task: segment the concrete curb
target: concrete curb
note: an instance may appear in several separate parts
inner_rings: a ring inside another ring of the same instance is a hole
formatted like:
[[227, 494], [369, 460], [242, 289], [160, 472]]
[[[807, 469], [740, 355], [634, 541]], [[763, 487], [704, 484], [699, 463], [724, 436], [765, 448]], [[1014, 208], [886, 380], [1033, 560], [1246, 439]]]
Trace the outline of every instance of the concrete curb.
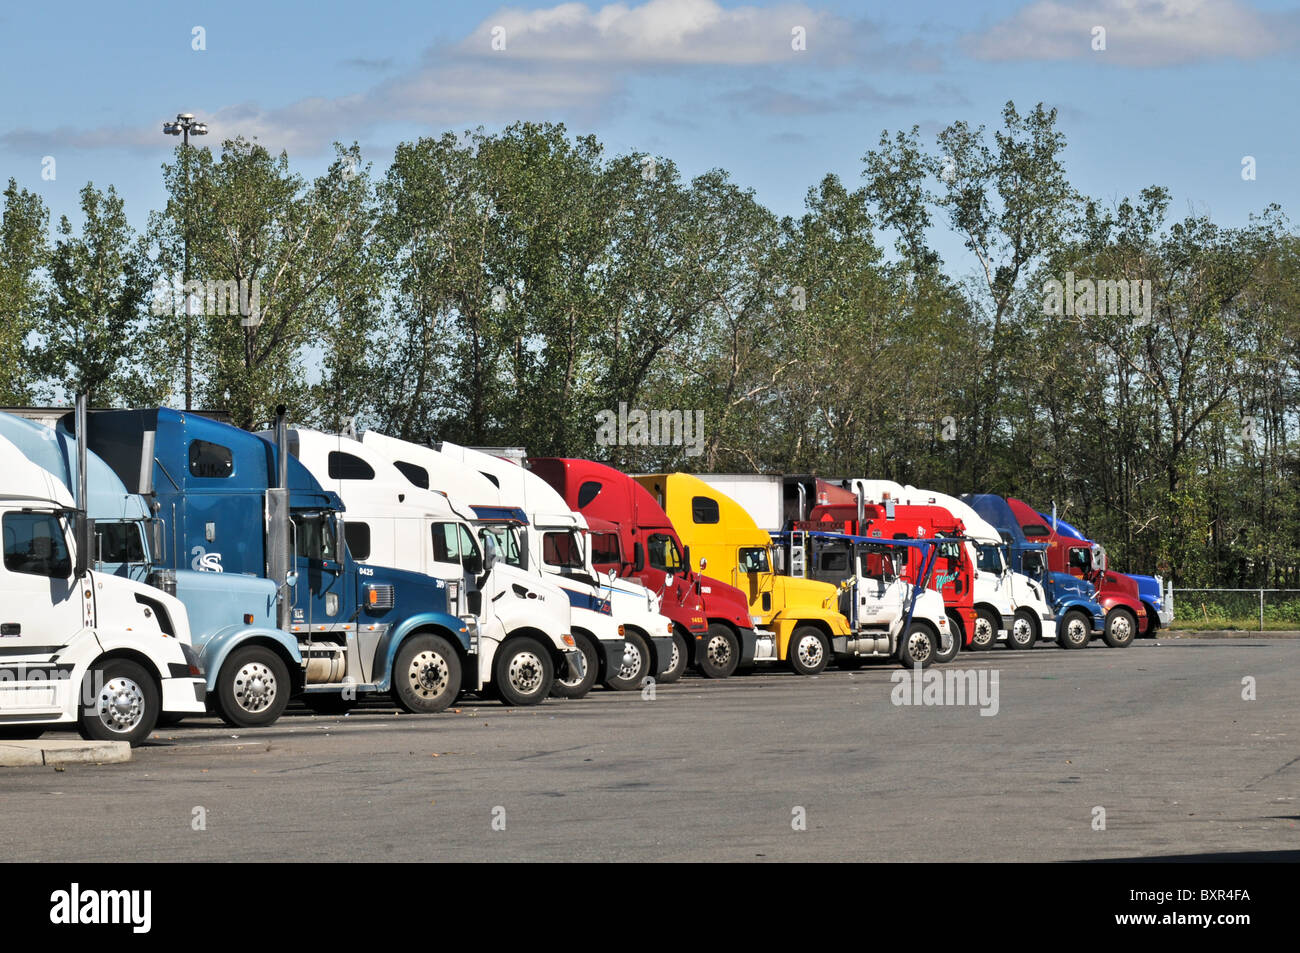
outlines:
[[48, 766], [79, 763], [118, 763], [130, 761], [132, 756], [130, 745], [122, 741], [46, 740], [0, 740], [0, 767], [19, 766]]
[[1172, 630], [1163, 630], [1157, 634], [1156, 641], [1163, 639], [1193, 639], [1197, 638], [1210, 639], [1300, 639], [1300, 631], [1290, 630], [1262, 631], [1238, 630]]

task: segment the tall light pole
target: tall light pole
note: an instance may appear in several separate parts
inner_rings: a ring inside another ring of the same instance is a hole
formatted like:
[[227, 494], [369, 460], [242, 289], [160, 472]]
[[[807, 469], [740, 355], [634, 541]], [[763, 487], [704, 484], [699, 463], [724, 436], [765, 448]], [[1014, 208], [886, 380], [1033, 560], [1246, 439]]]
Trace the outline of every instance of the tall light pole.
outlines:
[[[174, 136], [180, 135], [184, 138], [182, 152], [186, 185], [186, 193], [183, 214], [183, 242], [184, 248], [183, 285], [187, 285], [189, 278], [189, 189], [190, 185], [189, 144], [190, 135], [200, 136], [208, 134], [207, 124], [195, 121], [194, 114], [184, 113], [178, 115], [174, 122], [164, 122], [163, 133]], [[185, 356], [185, 406], [187, 411], [192, 409], [192, 310], [191, 295], [185, 287], [185, 332], [184, 336]]]

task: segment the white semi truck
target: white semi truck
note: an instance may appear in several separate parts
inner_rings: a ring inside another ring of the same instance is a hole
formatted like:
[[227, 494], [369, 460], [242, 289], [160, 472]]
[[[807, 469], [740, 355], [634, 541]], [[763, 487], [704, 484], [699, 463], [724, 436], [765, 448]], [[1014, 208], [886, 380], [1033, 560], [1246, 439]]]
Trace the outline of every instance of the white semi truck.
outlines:
[[[181, 601], [152, 587], [90, 569], [93, 525], [59, 478], [28, 460], [13, 443], [0, 437], [0, 528], [3, 538], [3, 562], [0, 566], [0, 733], [9, 737], [38, 737], [47, 727], [75, 724], [86, 739], [125, 741], [135, 747], [151, 733], [160, 718], [204, 713], [207, 685], [193, 649], [187, 613]], [[84, 478], [77, 494], [85, 500]]]
[[852, 479], [849, 488], [867, 503], [883, 503], [887, 498], [900, 505], [930, 505], [942, 507], [964, 523], [971, 558], [976, 570], [973, 586], [976, 618], [970, 649], [987, 650], [1003, 639], [1010, 648], [1029, 649], [1037, 640], [1055, 640], [1057, 623], [1040, 584], [1027, 576], [1009, 569], [1003, 550], [1004, 542], [996, 529], [964, 502], [952, 496], [884, 480]]
[[419, 479], [436, 471], [442, 489], [473, 505], [480, 526], [493, 527], [500, 534], [505, 558], [527, 572], [550, 579], [564, 590], [573, 609], [573, 635], [590, 662], [595, 661], [600, 681], [608, 688], [625, 691], [639, 687], [646, 676], [659, 676], [673, 666], [672, 621], [660, 613], [658, 597], [633, 581], [599, 575], [592, 566], [585, 517], [570, 510], [560, 495], [542, 479], [518, 464], [490, 454], [444, 442], [434, 447], [425, 447], [368, 432], [361, 439], [388, 457], [402, 472]]
[[466, 687], [491, 689], [508, 705], [536, 705], [551, 694], [554, 678], [583, 681], [584, 672], [550, 672], [551, 646], [575, 659], [569, 602], [561, 589], [545, 578], [527, 574], [497, 558], [494, 539], [489, 535], [482, 547], [466, 515], [468, 506], [456, 507], [446, 493], [415, 486], [376, 449], [350, 437], [296, 427], [288, 433], [289, 452], [304, 464], [322, 486], [339, 494], [346, 511], [345, 535], [353, 558], [373, 565], [417, 571], [444, 581], [454, 612], [467, 611], [476, 617], [479, 629], [478, 678]]

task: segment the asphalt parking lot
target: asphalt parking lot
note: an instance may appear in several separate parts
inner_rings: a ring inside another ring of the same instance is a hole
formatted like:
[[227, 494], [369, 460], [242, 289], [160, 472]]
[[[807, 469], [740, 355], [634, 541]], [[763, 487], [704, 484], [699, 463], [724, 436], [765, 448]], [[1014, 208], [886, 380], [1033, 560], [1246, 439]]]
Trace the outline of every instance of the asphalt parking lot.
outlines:
[[972, 671], [988, 691], [997, 672], [996, 714], [980, 715], [980, 705], [898, 705], [893, 666], [829, 672], [810, 680], [775, 671], [718, 682], [691, 677], [646, 696], [599, 691], [582, 700], [519, 710], [473, 701], [436, 717], [410, 717], [380, 703], [339, 718], [292, 711], [271, 728], [241, 732], [206, 719], [163, 730], [127, 764], [0, 769], [0, 832], [8, 861], [636, 860], [1041, 861], [1163, 857], [1300, 858], [1300, 641], [1188, 639], [1068, 652], [1044, 645], [1028, 653], [963, 654], [950, 668]]

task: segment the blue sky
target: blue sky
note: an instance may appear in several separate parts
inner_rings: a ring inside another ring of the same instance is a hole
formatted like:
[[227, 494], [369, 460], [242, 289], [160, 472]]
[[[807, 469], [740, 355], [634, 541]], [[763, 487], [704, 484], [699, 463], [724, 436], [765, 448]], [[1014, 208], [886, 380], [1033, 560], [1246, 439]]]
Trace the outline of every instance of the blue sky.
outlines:
[[[332, 140], [357, 141], [380, 174], [400, 139], [522, 119], [564, 121], [573, 132], [593, 132], [614, 152], [645, 150], [672, 157], [687, 175], [722, 166], [778, 213], [798, 213], [806, 190], [829, 171], [859, 184], [862, 155], [885, 130], [920, 125], [927, 138], [955, 118], [995, 126], [1006, 99], [1026, 110], [1039, 100], [1059, 108], [1071, 179], [1084, 192], [1110, 201], [1154, 183], [1172, 188], [1175, 213], [1208, 212], [1220, 224], [1238, 225], [1273, 201], [1294, 215], [1299, 191], [1296, 63], [1300, 18], [1293, 4], [1236, 0], [996, 0], [984, 4], [915, 0], [905, 3], [718, 3], [713, 0], [631, 0], [618, 4], [318, 3], [307, 5], [231, 0], [222, 3], [28, 4], [0, 7], [0, 174], [42, 194], [56, 215], [74, 212], [77, 192], [87, 180], [117, 186], [137, 227], [164, 201], [159, 168], [176, 142], [161, 134], [161, 122], [187, 110], [212, 124], [211, 144], [239, 133], [288, 151], [296, 169], [311, 175], [324, 169]], [[1092, 27], [1106, 29], [1106, 50], [1092, 50]], [[1257, 178], [1243, 182], [1242, 158], [1255, 157]], [[792, 50], [793, 28], [805, 29], [806, 50]], [[40, 177], [45, 156], [56, 160], [55, 180]], [[495, 27], [504, 28], [505, 50], [491, 48]], [[206, 50], [193, 50], [193, 28], [202, 27]], [[957, 245], [936, 235], [938, 246], [953, 260]]]

